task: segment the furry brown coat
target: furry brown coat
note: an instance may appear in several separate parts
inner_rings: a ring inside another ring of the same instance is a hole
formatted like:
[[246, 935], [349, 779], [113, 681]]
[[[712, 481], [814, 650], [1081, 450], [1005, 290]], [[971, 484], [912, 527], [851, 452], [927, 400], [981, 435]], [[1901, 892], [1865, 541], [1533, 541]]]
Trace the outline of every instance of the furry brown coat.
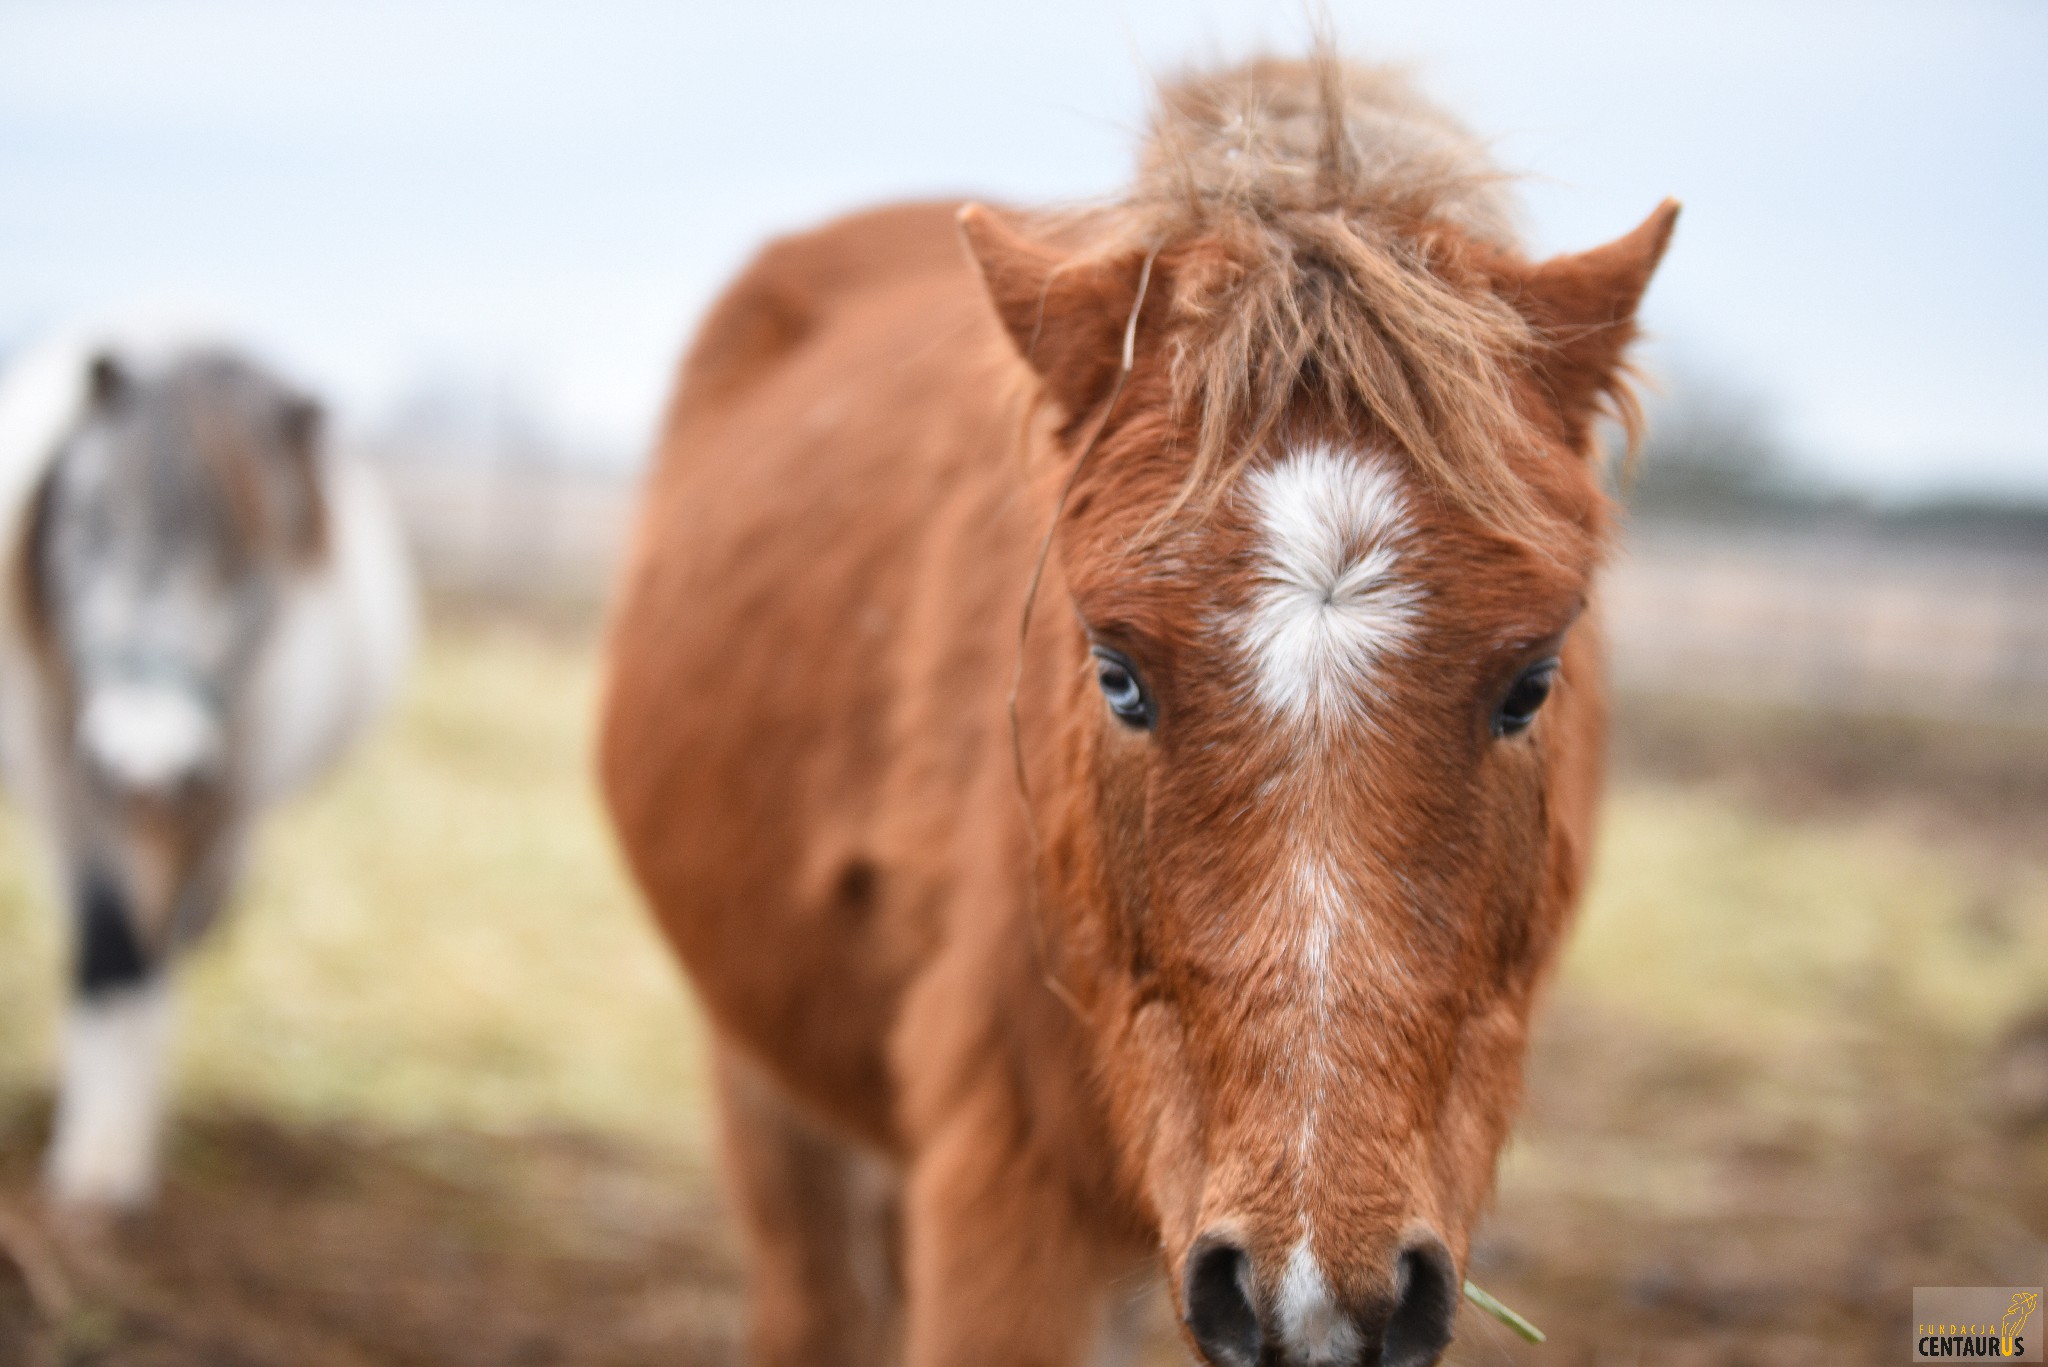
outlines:
[[[1493, 175], [1458, 128], [1385, 75], [1324, 58], [1256, 64], [1168, 89], [1128, 200], [1079, 214], [1015, 216], [938, 204], [886, 208], [770, 245], [712, 312], [682, 370], [611, 637], [602, 778], [628, 859], [717, 1027], [731, 1172], [754, 1251], [754, 1362], [880, 1362], [898, 1332], [912, 1366], [1079, 1363], [1142, 1268], [1164, 1270], [1192, 1344], [1215, 1364], [1432, 1362], [1450, 1336], [1460, 1270], [1515, 1106], [1528, 1014], [1583, 878], [1600, 778], [1603, 695], [1593, 602], [1610, 516], [1588, 433], [1617, 399], [1633, 310], [1670, 233], [1673, 205], [1610, 248], [1537, 265], [1518, 254]], [[1028, 588], [1045, 539], [1050, 551], [1019, 652]]]

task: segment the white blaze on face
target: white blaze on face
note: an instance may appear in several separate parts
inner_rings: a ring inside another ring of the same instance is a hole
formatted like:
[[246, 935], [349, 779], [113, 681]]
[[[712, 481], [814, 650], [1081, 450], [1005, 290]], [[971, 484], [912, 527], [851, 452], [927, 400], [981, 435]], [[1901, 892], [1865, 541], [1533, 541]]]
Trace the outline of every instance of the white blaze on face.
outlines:
[[1389, 465], [1365, 453], [1341, 453], [1322, 447], [1294, 452], [1245, 478], [1259, 533], [1259, 585], [1238, 625], [1238, 646], [1252, 668], [1256, 697], [1276, 717], [1293, 723], [1326, 723], [1364, 715], [1367, 704], [1381, 692], [1377, 671], [1414, 640], [1423, 592], [1400, 574], [1403, 552], [1411, 533], [1406, 496]]
[[1249, 669], [1254, 699], [1291, 740], [1295, 780], [1279, 789], [1290, 833], [1267, 910], [1288, 947], [1300, 1013], [1292, 1019], [1295, 1187], [1301, 1210], [1301, 1229], [1277, 1288], [1278, 1333], [1293, 1358], [1312, 1364], [1350, 1363], [1362, 1349], [1357, 1328], [1343, 1312], [1315, 1253], [1308, 1178], [1316, 1163], [1321, 1115], [1332, 1089], [1344, 1086], [1330, 1035], [1343, 960], [1339, 944], [1361, 924], [1341, 855], [1314, 809], [1315, 767], [1327, 741], [1345, 724], [1372, 724], [1372, 709], [1386, 697], [1383, 671], [1417, 640], [1425, 594], [1402, 564], [1414, 536], [1406, 493], [1392, 463], [1368, 453], [1316, 448], [1294, 451], [1246, 477], [1244, 489], [1258, 531], [1256, 588], [1234, 627], [1235, 645]]

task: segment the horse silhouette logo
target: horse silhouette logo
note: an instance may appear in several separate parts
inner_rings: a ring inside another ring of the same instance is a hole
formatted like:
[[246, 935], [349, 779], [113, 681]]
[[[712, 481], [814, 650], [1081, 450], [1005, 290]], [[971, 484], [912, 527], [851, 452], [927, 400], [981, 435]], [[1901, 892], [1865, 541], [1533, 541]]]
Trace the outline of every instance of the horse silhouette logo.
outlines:
[[2023, 1330], [2039, 1305], [2041, 1292], [2021, 1290], [2014, 1293], [2001, 1323], [2000, 1348], [2001, 1355], [2008, 1358], [2018, 1357], [2023, 1350], [2020, 1346]]

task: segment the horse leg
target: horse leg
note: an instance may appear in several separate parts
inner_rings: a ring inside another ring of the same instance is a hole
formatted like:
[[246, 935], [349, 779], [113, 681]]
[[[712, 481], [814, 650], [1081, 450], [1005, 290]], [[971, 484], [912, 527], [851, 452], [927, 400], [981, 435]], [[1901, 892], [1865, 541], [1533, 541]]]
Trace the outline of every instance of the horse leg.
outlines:
[[912, 1168], [906, 1194], [906, 1241], [908, 1250], [907, 1367], [1080, 1367], [1105, 1347], [1115, 1362], [1115, 1347], [1103, 1344], [1110, 1283], [1129, 1269], [1129, 1251], [1109, 1249], [1089, 1228], [1071, 1187], [1046, 1157], [1029, 1149], [1029, 1127], [993, 1086], [953, 1117]]
[[59, 1097], [46, 1175], [53, 1197], [65, 1204], [133, 1208], [146, 1203], [154, 1191], [172, 1006], [168, 964], [143, 940], [118, 882], [89, 870], [78, 881], [73, 904], [75, 944], [71, 1004], [63, 1038]]
[[747, 1361], [755, 1367], [878, 1367], [891, 1359], [897, 1322], [897, 1178], [889, 1161], [835, 1132], [805, 1112], [757, 1065], [725, 1046], [718, 1057], [724, 1156], [749, 1251], [749, 1318]]

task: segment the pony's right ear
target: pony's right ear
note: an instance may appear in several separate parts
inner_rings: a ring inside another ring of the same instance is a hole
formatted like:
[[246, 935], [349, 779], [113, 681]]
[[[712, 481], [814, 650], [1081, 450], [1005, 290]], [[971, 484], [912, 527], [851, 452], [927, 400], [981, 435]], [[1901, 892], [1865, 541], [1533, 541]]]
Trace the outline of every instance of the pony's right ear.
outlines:
[[1105, 397], [1120, 369], [1123, 337], [1136, 295], [1142, 264], [1140, 258], [1080, 259], [1029, 238], [979, 203], [961, 207], [957, 217], [967, 250], [978, 269], [999, 320], [1018, 351], [1070, 417], [1077, 417]]
[[131, 396], [134, 386], [133, 380], [116, 356], [108, 352], [99, 352], [90, 360], [87, 371], [87, 395], [89, 404], [94, 410], [105, 412], [118, 408]]
[[280, 424], [287, 449], [297, 456], [309, 457], [319, 445], [327, 424], [324, 406], [316, 399], [294, 394], [286, 400], [281, 411]]

